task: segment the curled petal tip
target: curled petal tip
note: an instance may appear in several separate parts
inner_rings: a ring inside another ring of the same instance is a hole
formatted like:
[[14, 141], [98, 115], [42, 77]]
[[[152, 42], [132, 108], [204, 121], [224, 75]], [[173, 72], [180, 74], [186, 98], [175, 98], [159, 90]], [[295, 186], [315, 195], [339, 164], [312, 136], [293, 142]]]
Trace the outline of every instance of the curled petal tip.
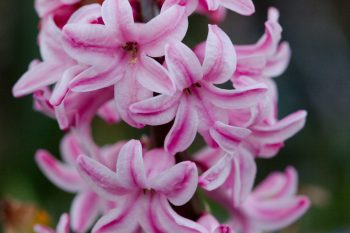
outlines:
[[305, 210], [303, 211], [307, 211], [307, 209], [309, 209], [311, 205], [311, 203], [310, 199], [306, 196], [300, 196], [299, 199], [299, 206]]
[[278, 21], [279, 17], [279, 13], [278, 9], [274, 7], [270, 7], [268, 10], [268, 19], [274, 21]]

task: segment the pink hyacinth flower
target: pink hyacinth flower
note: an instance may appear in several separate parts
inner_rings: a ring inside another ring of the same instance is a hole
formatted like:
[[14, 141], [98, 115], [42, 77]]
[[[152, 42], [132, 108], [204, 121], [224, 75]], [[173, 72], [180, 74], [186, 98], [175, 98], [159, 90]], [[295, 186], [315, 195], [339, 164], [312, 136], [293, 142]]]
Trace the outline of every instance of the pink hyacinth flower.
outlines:
[[69, 229], [70, 220], [68, 214], [63, 214], [60, 218], [59, 222], [55, 230], [42, 225], [38, 225], [34, 226], [34, 232], [37, 233], [68, 233], [70, 232]]
[[[45, 150], [39, 150], [36, 154], [36, 162], [41, 170], [51, 182], [61, 189], [67, 192], [77, 193], [72, 203], [70, 212], [72, 229], [76, 232], [81, 233], [86, 232], [93, 224], [97, 219], [97, 217], [106, 211], [108, 207], [115, 204], [106, 201], [98, 196], [85, 182], [80, 176], [76, 168], [76, 160], [79, 155], [84, 153], [83, 152], [81, 145], [73, 134], [68, 134], [62, 141], [60, 149], [64, 160], [64, 163], [57, 161], [54, 156]], [[115, 145], [106, 147], [100, 149], [99, 160], [112, 169], [112, 164], [116, 162], [116, 157], [123, 143], [119, 143]]]
[[122, 119], [135, 127], [143, 127], [134, 121], [130, 115], [128, 109], [130, 104], [152, 96], [154, 92], [168, 94], [174, 93], [175, 89], [173, 81], [169, 76], [165, 68], [154, 59], [149, 56], [158, 57], [164, 55], [164, 47], [166, 43], [182, 40], [187, 30], [188, 22], [184, 7], [175, 5], [166, 10], [148, 22], [143, 24], [134, 22], [131, 5], [127, 0], [105, 0], [101, 9], [103, 25], [97, 24], [93, 25], [89, 24], [68, 24], [63, 28], [64, 34], [66, 51], [80, 63], [90, 66], [87, 70], [79, 74], [70, 82], [70, 86], [73, 91], [80, 92], [88, 92], [110, 86], [115, 85], [115, 97], [119, 113]]
[[161, 125], [170, 121], [175, 117], [174, 123], [165, 140], [165, 149], [172, 154], [186, 150], [193, 141], [198, 131], [210, 145], [215, 147], [219, 146], [231, 152], [243, 139], [249, 135], [249, 131], [243, 128], [227, 125], [227, 109], [237, 109], [255, 105], [267, 89], [264, 85], [257, 84], [243, 89], [227, 90], [221, 89], [215, 86], [215, 84], [220, 84], [229, 80], [234, 71], [236, 62], [233, 45], [227, 35], [218, 26], [210, 25], [203, 64], [189, 48], [180, 42], [169, 44], [166, 49], [166, 64], [172, 77], [175, 80], [178, 90], [174, 96], [160, 95], [131, 105], [130, 109], [135, 114], [134, 119], [142, 123], [150, 125]]
[[175, 165], [174, 157], [160, 149], [151, 150], [142, 156], [142, 151], [141, 142], [132, 140], [123, 146], [119, 154], [116, 166], [116, 173], [91, 158], [84, 156], [78, 158], [79, 171], [89, 184], [100, 194], [111, 200], [117, 200], [119, 204], [116, 208], [112, 210], [99, 220], [92, 230], [93, 233], [118, 232], [129, 233], [137, 232], [140, 227], [146, 232], [163, 232], [176, 233], [180, 232], [185, 233], [203, 232], [203, 228], [198, 224], [182, 217], [175, 213], [170, 206], [169, 202], [177, 206], [182, 205], [189, 201], [196, 190], [198, 179], [197, 169], [194, 163], [190, 162], [182, 162]]
[[[49, 16], [42, 24], [39, 36], [40, 53], [44, 61], [40, 62], [36, 60], [32, 62], [28, 70], [13, 87], [13, 93], [15, 97], [19, 97], [33, 93], [49, 86], [55, 84], [52, 95], [50, 98], [50, 104], [55, 106], [60, 105], [68, 91], [68, 82], [75, 76], [86, 69], [86, 67], [78, 64], [64, 51], [62, 43], [62, 31], [53, 15]], [[92, 4], [87, 6], [82, 7], [79, 11], [74, 13], [70, 18], [68, 22], [71, 23], [80, 23], [93, 24], [97, 22], [100, 17], [100, 6], [97, 4]]]
[[[278, 119], [277, 94], [277, 89], [273, 80], [265, 79], [264, 84], [268, 86], [268, 92], [257, 105], [249, 109], [238, 111], [231, 111], [230, 116], [230, 123], [244, 127], [246, 127], [251, 130], [251, 134], [245, 141], [245, 147], [249, 149], [256, 157], [270, 158], [276, 155], [280, 149], [284, 146], [284, 141], [293, 136], [303, 128], [306, 122], [307, 112], [303, 110], [297, 111], [281, 119]], [[244, 76], [240, 76], [236, 81], [236, 86], [243, 88], [243, 87], [253, 85], [250, 83], [255, 83], [256, 81]]]
[[215, 218], [215, 217], [209, 214], [203, 214], [196, 222], [203, 226], [208, 230], [208, 233], [234, 233], [234, 232], [229, 226], [222, 224], [219, 223]]
[[61, 30], [57, 26], [54, 21], [52, 17], [43, 24], [39, 35], [39, 39], [40, 53], [44, 61], [40, 62], [36, 60], [31, 64], [29, 69], [17, 82], [13, 88], [13, 95], [16, 97], [21, 97], [32, 93], [42, 88], [50, 85], [55, 83], [61, 79], [67, 69], [75, 65], [74, 60], [69, 57], [64, 51], [62, 47], [61, 37]]
[[290, 60], [291, 54], [290, 48], [288, 43], [284, 42], [280, 44], [282, 29], [278, 21], [279, 17], [279, 13], [277, 9], [270, 7], [268, 13], [268, 19], [265, 25], [265, 33], [256, 44], [250, 45], [239, 45], [235, 46], [237, 54], [237, 69], [234, 76], [236, 78], [242, 75], [257, 78], [270, 78], [279, 76], [284, 72], [288, 65]]
[[298, 182], [296, 170], [289, 166], [284, 173], [275, 172], [269, 176], [260, 184], [259, 184], [249, 196], [245, 203], [238, 208], [232, 207], [233, 214], [236, 216], [231, 223], [234, 229], [239, 229], [244, 233], [260, 233], [268, 231], [277, 231], [289, 225], [294, 222], [303, 215], [310, 206], [310, 202], [308, 197], [296, 195]]

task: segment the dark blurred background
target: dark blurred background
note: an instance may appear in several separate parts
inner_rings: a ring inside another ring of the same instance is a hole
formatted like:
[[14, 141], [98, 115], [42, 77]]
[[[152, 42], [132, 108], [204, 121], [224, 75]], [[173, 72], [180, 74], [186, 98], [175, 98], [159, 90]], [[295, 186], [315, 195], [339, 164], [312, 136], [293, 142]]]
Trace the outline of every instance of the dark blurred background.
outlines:
[[[290, 164], [296, 167], [300, 174], [300, 192], [307, 194], [312, 198], [314, 204], [310, 211], [299, 222], [283, 232], [327, 233], [325, 232], [350, 232], [350, 57], [350, 0], [295, 0], [291, 1], [273, 0], [255, 0], [257, 12], [251, 17], [245, 17], [230, 13], [222, 26], [236, 44], [245, 44], [254, 43], [264, 31], [263, 23], [266, 19], [267, 7], [276, 6], [281, 12], [281, 23], [284, 29], [283, 39], [290, 43], [293, 53], [291, 64], [286, 73], [277, 79], [280, 96], [279, 104], [281, 117], [298, 109], [305, 109], [309, 112], [307, 124], [301, 133], [286, 142], [286, 146], [275, 159], [259, 161], [259, 181], [271, 171], [283, 169]], [[11, 95], [11, 87], [27, 68], [28, 62], [39, 56], [36, 41], [38, 20], [34, 11], [32, 1], [14, 0], [0, 0], [0, 145], [0, 197], [9, 198], [31, 203], [46, 211], [55, 219], [63, 212], [68, 210], [72, 196], [56, 188], [38, 171], [33, 159], [33, 154], [39, 148], [45, 148], [58, 155], [58, 144], [62, 134], [55, 122], [32, 110], [32, 98], [14, 99]], [[115, 139], [129, 138], [137, 132], [125, 126], [110, 127], [97, 120], [95, 124], [95, 138], [101, 143], [112, 143]], [[208, 27], [202, 22], [203, 18], [194, 16], [191, 23], [192, 42], [204, 40]]]

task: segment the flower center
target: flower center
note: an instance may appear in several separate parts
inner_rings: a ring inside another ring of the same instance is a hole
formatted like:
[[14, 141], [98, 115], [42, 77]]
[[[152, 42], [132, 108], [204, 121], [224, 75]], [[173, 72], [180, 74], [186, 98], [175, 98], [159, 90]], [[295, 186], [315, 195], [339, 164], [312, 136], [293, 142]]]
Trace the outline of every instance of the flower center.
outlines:
[[127, 43], [122, 46], [122, 47], [126, 52], [130, 53], [131, 57], [130, 63], [135, 64], [137, 61], [138, 44], [137, 42], [127, 42]]
[[191, 84], [193, 85], [189, 87], [184, 89], [184, 93], [187, 95], [192, 95], [192, 89], [197, 88], [201, 88], [201, 84], [198, 82], [193, 84]]

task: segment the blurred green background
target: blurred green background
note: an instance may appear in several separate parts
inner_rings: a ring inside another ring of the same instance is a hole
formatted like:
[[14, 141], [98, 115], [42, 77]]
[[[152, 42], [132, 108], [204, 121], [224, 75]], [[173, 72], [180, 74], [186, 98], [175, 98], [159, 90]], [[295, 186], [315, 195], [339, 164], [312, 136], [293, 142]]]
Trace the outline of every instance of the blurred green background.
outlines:
[[[267, 160], [258, 160], [258, 181], [274, 170], [282, 170], [288, 165], [296, 166], [300, 174], [300, 191], [309, 194], [314, 202], [313, 207], [298, 223], [286, 232], [322, 233], [331, 232], [350, 232], [350, 57], [350, 0], [295, 0], [291, 1], [273, 0], [255, 0], [257, 12], [251, 17], [245, 17], [230, 13], [222, 26], [236, 44], [254, 43], [263, 32], [263, 24], [266, 18], [266, 14], [268, 6], [275, 6], [281, 11], [281, 23], [284, 29], [283, 38], [291, 44], [293, 54], [290, 66], [285, 74], [278, 79], [280, 98], [280, 117], [299, 109], [306, 109], [309, 113], [307, 124], [304, 130], [293, 138], [287, 141], [286, 146], [275, 159]], [[72, 196], [56, 188], [38, 171], [33, 159], [33, 154], [39, 148], [45, 148], [57, 155], [59, 142], [62, 135], [55, 122], [32, 110], [32, 102], [31, 97], [16, 100], [11, 95], [12, 86], [24, 71], [31, 60], [39, 56], [36, 41], [38, 20], [34, 11], [32, 1], [14, 0], [0, 0], [0, 145], [0, 197], [13, 197], [18, 200], [35, 203], [47, 211], [56, 219], [59, 214], [68, 210]], [[116, 127], [105, 126], [101, 121], [96, 121], [95, 137], [101, 143], [111, 143], [116, 139], [132, 137], [137, 132], [126, 126]], [[191, 43], [203, 40], [208, 32], [202, 17], [194, 17], [191, 22], [191, 36], [186, 39]]]

